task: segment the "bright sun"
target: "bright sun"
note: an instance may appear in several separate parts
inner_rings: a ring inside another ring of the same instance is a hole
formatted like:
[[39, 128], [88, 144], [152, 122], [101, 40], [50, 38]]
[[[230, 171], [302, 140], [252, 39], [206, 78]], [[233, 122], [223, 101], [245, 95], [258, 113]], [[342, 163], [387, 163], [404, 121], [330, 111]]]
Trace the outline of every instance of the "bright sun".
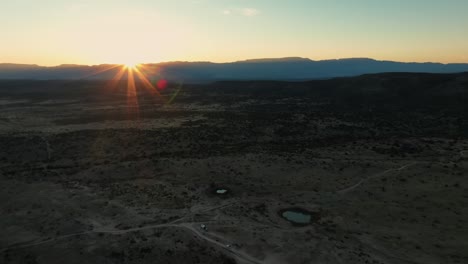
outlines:
[[124, 63], [124, 64], [126, 68], [135, 69], [138, 65], [138, 63], [134, 62], [128, 62]]

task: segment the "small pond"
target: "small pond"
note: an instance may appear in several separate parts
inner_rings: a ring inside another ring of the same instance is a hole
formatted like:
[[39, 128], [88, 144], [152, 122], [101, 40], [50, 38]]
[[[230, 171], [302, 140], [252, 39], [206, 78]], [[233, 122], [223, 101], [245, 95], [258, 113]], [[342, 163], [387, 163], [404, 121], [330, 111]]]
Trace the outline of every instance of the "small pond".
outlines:
[[230, 197], [232, 197], [232, 190], [229, 188], [225, 186], [219, 186], [211, 185], [207, 190], [208, 195], [212, 197], [217, 197], [222, 199], [226, 199]]
[[223, 188], [218, 188], [220, 189], [216, 189], [216, 194], [221, 195], [228, 193], [228, 190]]
[[319, 214], [315, 212], [310, 212], [306, 210], [299, 208], [290, 208], [288, 209], [280, 210], [279, 215], [283, 218], [295, 225], [307, 225], [311, 223], [312, 222], [317, 220]]

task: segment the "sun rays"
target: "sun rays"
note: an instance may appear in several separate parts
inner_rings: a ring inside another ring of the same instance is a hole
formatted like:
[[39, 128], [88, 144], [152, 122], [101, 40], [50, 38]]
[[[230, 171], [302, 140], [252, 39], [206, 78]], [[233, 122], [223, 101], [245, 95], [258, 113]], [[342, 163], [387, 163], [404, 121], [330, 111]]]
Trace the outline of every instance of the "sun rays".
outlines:
[[127, 107], [129, 114], [136, 115], [138, 118], [139, 114], [139, 109], [138, 98], [134, 76], [134, 72], [133, 68], [127, 67], [127, 72], [128, 76], [127, 81]]
[[167, 80], [161, 78], [153, 83], [146, 75], [147, 72], [151, 72], [155, 69], [147, 68], [147, 65], [130, 62], [124, 64], [110, 66], [95, 72], [90, 75], [91, 76], [97, 75], [118, 68], [118, 70], [112, 78], [106, 82], [106, 88], [107, 92], [112, 93], [118, 92], [120, 86], [126, 79], [125, 96], [126, 96], [127, 112], [132, 118], [138, 118], [140, 113], [139, 92], [144, 92], [155, 98], [164, 104], [171, 103], [176, 95], [179, 93], [181, 86], [178, 86], [173, 96], [168, 94], [168, 98], [160, 92], [167, 88]]
[[[156, 96], [164, 103], [168, 102], [166, 99], [151, 82], [139, 68], [142, 68], [146, 66], [134, 63], [126, 63], [123, 67], [127, 74], [127, 107], [130, 114], [134, 116], [139, 117], [139, 112], [138, 91], [136, 83], [137, 78], [145, 90], [152, 96]], [[114, 79], [116, 79], [118, 83], [122, 77], [116, 75]]]

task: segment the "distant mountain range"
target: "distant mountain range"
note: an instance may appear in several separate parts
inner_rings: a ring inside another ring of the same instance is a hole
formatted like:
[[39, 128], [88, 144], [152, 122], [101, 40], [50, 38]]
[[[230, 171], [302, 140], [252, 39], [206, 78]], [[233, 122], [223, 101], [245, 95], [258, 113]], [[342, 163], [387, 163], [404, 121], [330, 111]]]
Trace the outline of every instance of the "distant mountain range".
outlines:
[[[174, 81], [198, 82], [226, 80], [297, 80], [320, 79], [354, 76], [365, 74], [391, 72], [410, 72], [443, 73], [468, 72], [468, 64], [414, 63], [408, 63], [389, 61], [381, 61], [365, 58], [358, 58], [316, 61], [304, 58], [290, 57], [292, 58], [266, 59], [259, 59], [225, 63], [199, 62], [168, 62], [142, 65], [140, 68], [149, 79], [163, 78]], [[120, 66], [107, 64], [90, 66], [82, 65], [63, 65], [51, 67], [46, 67], [35, 65], [0, 63], [0, 79], [36, 79], [40, 80], [63, 79], [75, 80], [80, 79], [100, 79], [104, 80], [113, 78], [119, 72]]]

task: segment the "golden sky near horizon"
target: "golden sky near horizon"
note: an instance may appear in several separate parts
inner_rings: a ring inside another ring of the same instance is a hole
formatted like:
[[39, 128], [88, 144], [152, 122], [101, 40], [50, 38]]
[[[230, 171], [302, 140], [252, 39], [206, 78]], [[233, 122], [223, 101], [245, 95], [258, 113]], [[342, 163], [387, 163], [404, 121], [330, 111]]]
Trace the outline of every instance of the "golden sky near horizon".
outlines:
[[0, 12], [0, 30], [2, 37], [0, 48], [0, 62], [22, 63], [46, 65], [72, 64], [138, 63], [182, 60], [187, 61], [207, 61], [222, 62], [256, 58], [288, 57], [295, 56], [317, 60], [356, 57], [366, 57], [384, 60], [428, 62], [468, 62], [468, 15], [468, 1], [454, 0], [373, 1], [369, 0], [346, 1], [342, 0], [323, 1], [319, 0], [274, 1], [258, 0], [209, 0], [163, 1], [133, 0], [70, 1], [46, 0], [42, 1], [19, 0], [3, 3]]

